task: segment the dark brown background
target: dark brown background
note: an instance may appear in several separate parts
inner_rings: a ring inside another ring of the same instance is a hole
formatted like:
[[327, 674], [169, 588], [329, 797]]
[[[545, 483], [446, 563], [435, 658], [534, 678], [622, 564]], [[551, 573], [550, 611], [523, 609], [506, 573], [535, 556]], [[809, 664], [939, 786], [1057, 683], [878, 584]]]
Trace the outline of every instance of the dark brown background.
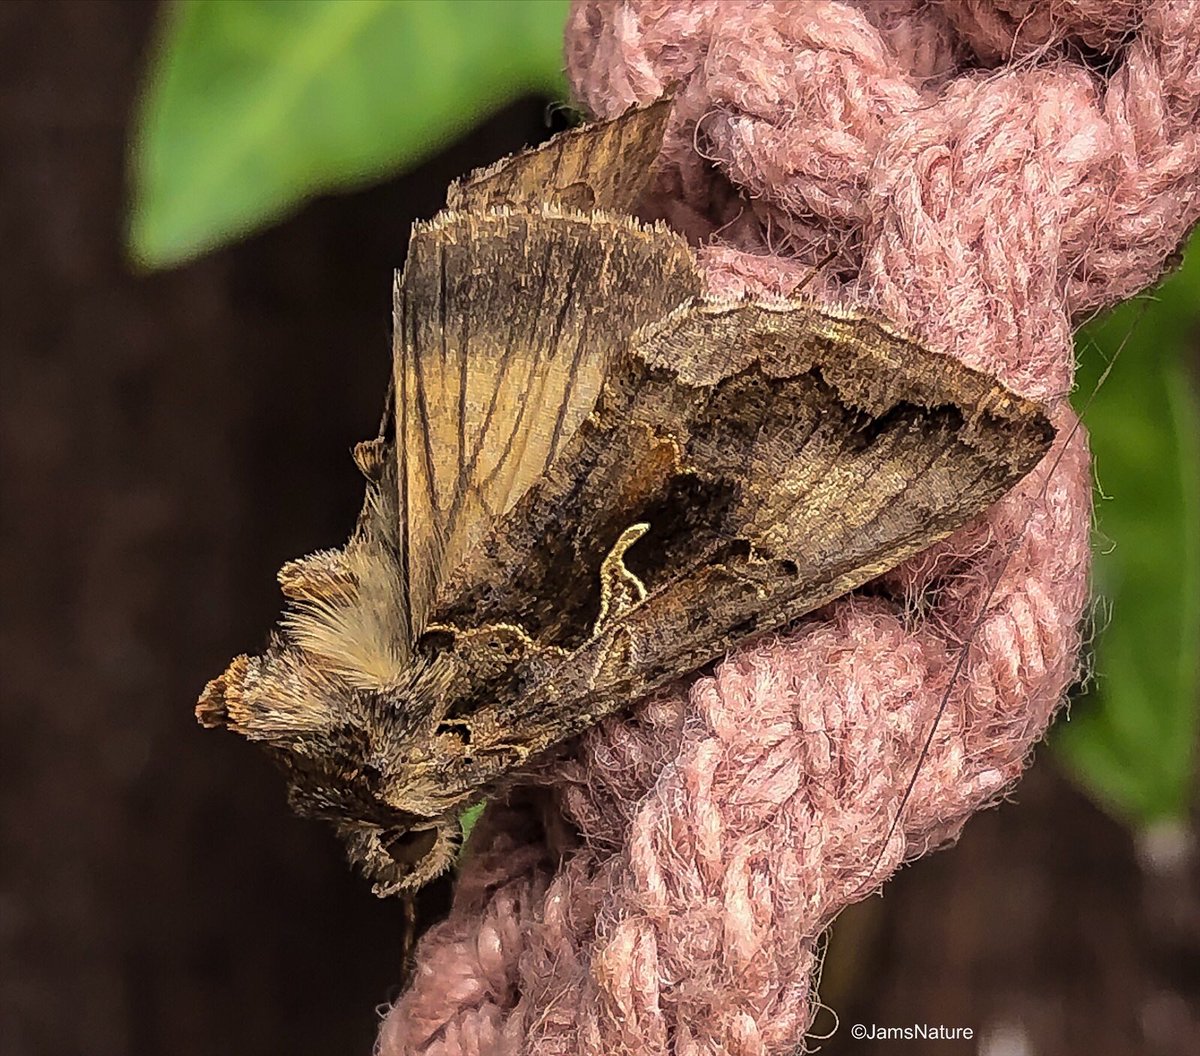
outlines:
[[[273, 573], [283, 560], [343, 540], [361, 499], [348, 448], [375, 429], [387, 372], [390, 270], [401, 261], [410, 219], [434, 212], [449, 178], [544, 133], [542, 103], [525, 102], [416, 174], [361, 193], [317, 202], [278, 228], [170, 274], [135, 276], [120, 255], [125, 137], [155, 10], [143, 3], [0, 3], [0, 426], [3, 438], [0, 585], [0, 1051], [7, 1056], [369, 1053], [378, 1005], [399, 979], [400, 906], [374, 900], [323, 828], [290, 817], [279, 779], [249, 746], [196, 728], [190, 712], [198, 689], [236, 652], [258, 646], [279, 608]], [[1011, 1040], [1023, 1031], [1028, 1048], [991, 1048], [989, 1056], [1197, 1052], [1197, 929], [1179, 887], [1146, 886], [1125, 835], [1068, 786], [1045, 757], [1009, 806], [976, 820], [957, 849], [914, 868], [840, 929], [825, 988], [844, 1025], [826, 1052], [927, 1051], [923, 1044], [849, 1045], [848, 1024], [940, 1022]], [[941, 1043], [939, 1053], [975, 1052], [975, 1046]]]

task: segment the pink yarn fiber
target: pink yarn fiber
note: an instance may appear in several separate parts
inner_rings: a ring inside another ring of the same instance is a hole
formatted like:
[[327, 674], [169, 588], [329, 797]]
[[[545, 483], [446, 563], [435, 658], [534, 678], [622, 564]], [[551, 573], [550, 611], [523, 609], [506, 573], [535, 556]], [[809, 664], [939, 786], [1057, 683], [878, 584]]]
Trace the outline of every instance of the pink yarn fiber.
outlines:
[[[834, 257], [805, 295], [871, 306], [925, 341], [1050, 404], [1061, 428], [1059, 449], [1018, 490], [953, 539], [888, 577], [878, 596], [845, 598], [786, 636], [745, 648], [689, 688], [647, 703], [589, 733], [575, 759], [551, 766], [537, 795], [583, 834], [553, 851], [524, 800], [489, 810], [464, 866], [451, 915], [420, 943], [415, 980], [382, 1023], [380, 1055], [651, 1054], [760, 1056], [796, 1051], [814, 1015], [818, 936], [843, 907], [873, 892], [901, 863], [946, 842], [1017, 777], [1076, 672], [1080, 617], [1086, 602], [1090, 497], [1087, 448], [1064, 398], [1072, 383], [1072, 322], [1151, 284], [1200, 214], [1200, 7], [1191, 0], [883, 0], [879, 2], [584, 2], [574, 6], [567, 31], [567, 66], [580, 99], [602, 117], [674, 92], [677, 102], [651, 209], [706, 244], [700, 252], [713, 290], [789, 293], [828, 252]], [[967, 635], [974, 639], [901, 820], [884, 845]]]

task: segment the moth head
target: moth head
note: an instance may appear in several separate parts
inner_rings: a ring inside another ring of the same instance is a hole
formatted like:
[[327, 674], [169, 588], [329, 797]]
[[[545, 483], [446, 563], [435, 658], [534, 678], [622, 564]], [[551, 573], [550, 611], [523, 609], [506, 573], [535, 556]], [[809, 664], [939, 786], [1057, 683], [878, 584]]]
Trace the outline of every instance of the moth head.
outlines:
[[331, 821], [346, 844], [349, 857], [373, 883], [377, 896], [416, 890], [453, 864], [462, 836], [455, 814], [441, 814], [436, 808], [409, 810], [402, 775], [413, 769], [402, 764], [409, 740], [402, 725], [393, 720], [397, 702], [384, 694], [366, 692], [320, 674], [303, 654], [277, 647], [262, 657], [237, 657], [224, 674], [207, 684], [195, 711], [204, 726], [227, 728], [263, 745], [287, 775], [290, 805], [300, 814]]
[[452, 865], [460, 848], [462, 832], [458, 820], [452, 816], [430, 821], [424, 820], [411, 827], [386, 828], [368, 824], [348, 822], [338, 826], [338, 832], [345, 842], [348, 856], [372, 883], [372, 891], [381, 898], [411, 892], [437, 877]]

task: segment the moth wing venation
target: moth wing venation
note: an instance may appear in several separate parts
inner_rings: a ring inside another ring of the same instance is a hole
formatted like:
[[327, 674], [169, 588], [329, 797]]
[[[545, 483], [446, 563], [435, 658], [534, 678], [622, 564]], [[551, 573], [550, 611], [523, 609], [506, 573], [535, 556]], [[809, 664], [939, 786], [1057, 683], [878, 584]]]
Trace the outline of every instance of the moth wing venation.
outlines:
[[406, 267], [397, 284], [394, 359], [400, 531], [408, 633], [421, 634], [439, 584], [549, 466], [591, 410], [609, 363], [635, 331], [699, 294], [700, 280], [687, 243], [667, 230], [604, 214], [586, 215], [551, 210], [447, 213], [414, 228]]

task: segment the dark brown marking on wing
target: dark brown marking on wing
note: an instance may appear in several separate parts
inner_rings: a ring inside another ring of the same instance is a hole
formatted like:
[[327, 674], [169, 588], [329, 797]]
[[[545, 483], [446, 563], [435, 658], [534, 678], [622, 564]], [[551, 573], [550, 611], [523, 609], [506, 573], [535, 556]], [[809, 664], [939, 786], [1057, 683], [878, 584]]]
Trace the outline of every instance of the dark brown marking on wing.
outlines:
[[437, 307], [438, 329], [440, 341], [442, 369], [445, 372], [448, 362], [447, 287], [446, 248], [443, 243], [438, 243], [438, 300]]
[[499, 359], [499, 367], [487, 410], [476, 438], [471, 457], [465, 472], [458, 478], [446, 526], [447, 533], [453, 530], [468, 495], [464, 482], [468, 484], [474, 480], [480, 459], [485, 449], [491, 446], [488, 442], [491, 426], [497, 408], [500, 392], [504, 382], [507, 378], [509, 369], [516, 356], [517, 350], [511, 334]]
[[[561, 344], [567, 318], [574, 303], [579, 276], [584, 264], [583, 255], [578, 252], [562, 289], [562, 302], [556, 315], [549, 342], [550, 358], [555, 358]], [[571, 381], [584, 352], [583, 334], [577, 340], [572, 358], [571, 371], [556, 414], [556, 424], [542, 469], [553, 457], [556, 439], [570, 406]], [[550, 381], [552, 372], [548, 370], [542, 372], [536, 404], [538, 411], [542, 412], [546, 385]], [[516, 453], [518, 462], [524, 459], [532, 430], [527, 430], [522, 437], [521, 449]], [[543, 286], [541, 305], [544, 306], [548, 295], [549, 283]], [[518, 415], [518, 420], [523, 419], [526, 407], [533, 401], [527, 399]], [[510, 461], [506, 457], [505, 466]]]
[[[530, 438], [530, 431], [520, 432], [529, 408], [541, 411], [546, 385], [550, 378], [550, 371], [542, 371], [536, 399], [530, 393], [521, 404], [508, 435], [498, 449], [503, 453], [483, 483], [485, 487], [491, 485], [501, 473], [509, 468], [515, 456], [518, 463], [524, 458]], [[532, 366], [539, 366], [547, 359], [553, 359], [555, 350], [560, 342], [562, 330], [571, 305], [571, 296], [575, 280], [582, 265], [581, 259], [577, 256], [572, 271], [567, 280], [567, 288], [558, 312], [548, 355], [544, 358], [539, 350]], [[550, 289], [550, 282], [545, 277], [539, 293], [538, 311], [531, 314], [529, 341], [531, 345], [537, 319], [545, 305]], [[548, 277], [550, 273], [550, 248], [541, 273]], [[521, 439], [520, 448], [514, 448], [514, 442], [519, 435]]]
[[572, 358], [568, 378], [555, 420], [549, 445], [547, 463], [553, 461], [557, 456], [567, 416], [572, 404], [571, 398], [578, 378], [579, 366], [582, 360], [587, 343], [588, 333], [587, 321], [585, 319], [580, 328], [580, 332]]
[[[400, 380], [397, 403], [399, 421], [397, 442], [399, 458], [397, 486], [400, 498], [402, 552], [403, 556], [401, 577], [405, 592], [405, 605], [409, 605], [412, 594], [412, 565], [413, 543], [411, 532], [410, 473], [408, 443], [408, 372], [406, 368], [400, 371]], [[405, 328], [409, 329], [410, 346], [415, 349], [416, 325], [407, 287], [401, 282], [400, 333], [395, 339], [397, 357], [406, 355], [403, 341]], [[410, 636], [413, 632], [411, 611], [406, 611], [405, 616], [408, 623], [407, 631]]]
[[425, 389], [424, 376], [420, 356], [413, 356], [411, 364], [416, 384], [416, 402], [419, 415], [422, 445], [424, 453], [427, 485], [431, 512], [435, 517], [440, 511], [440, 505], [438, 501], [435, 474], [435, 461], [431, 435], [431, 421]]

